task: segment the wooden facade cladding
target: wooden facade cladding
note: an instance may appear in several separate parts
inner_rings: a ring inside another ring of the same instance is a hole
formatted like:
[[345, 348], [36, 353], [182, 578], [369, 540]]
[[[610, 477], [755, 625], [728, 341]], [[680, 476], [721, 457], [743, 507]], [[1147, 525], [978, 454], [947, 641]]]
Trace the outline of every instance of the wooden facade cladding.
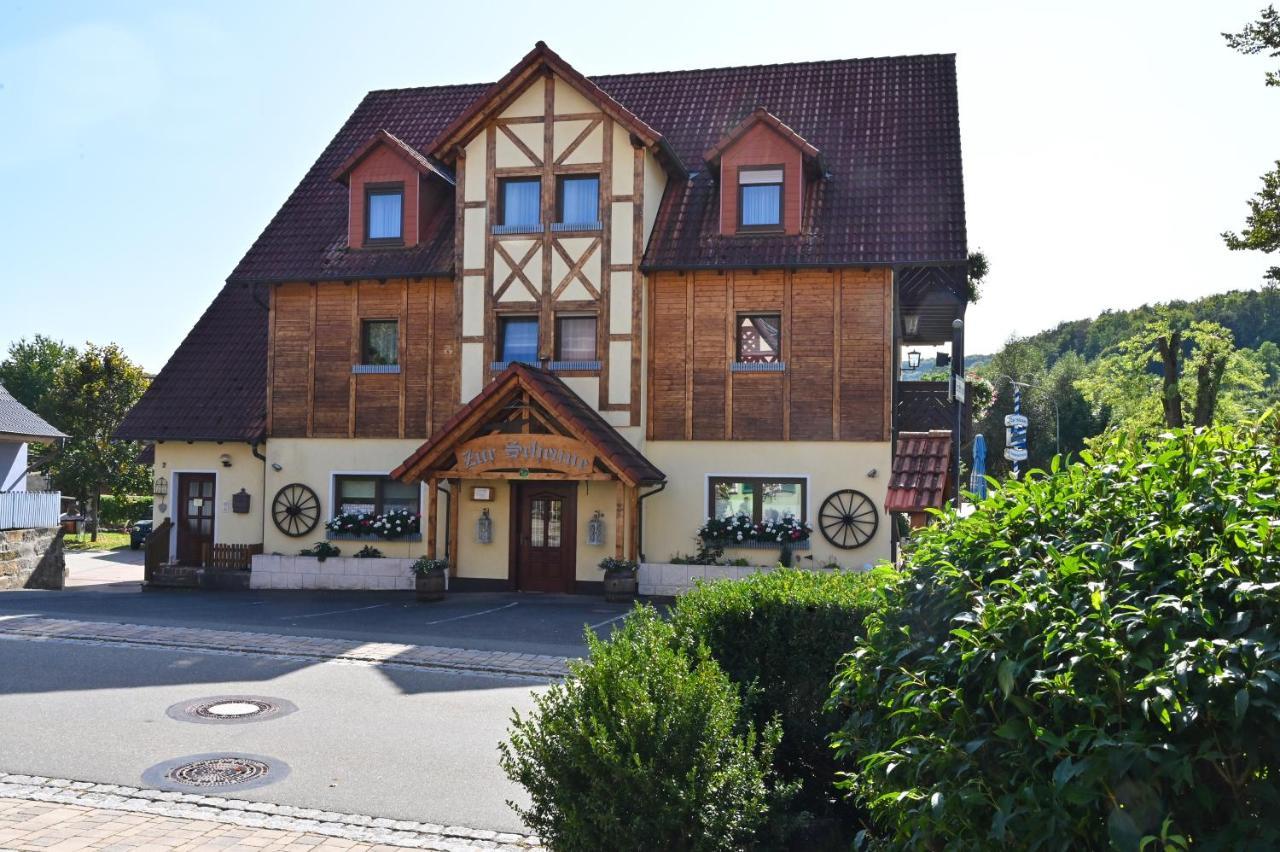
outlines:
[[[279, 284], [272, 288], [268, 364], [268, 435], [278, 437], [426, 438], [458, 408], [458, 340], [455, 286], [451, 279], [441, 279]], [[376, 319], [398, 321], [399, 372], [355, 373], [352, 368], [361, 362], [361, 322]]]
[[[658, 272], [648, 279], [650, 308], [647, 437], [651, 440], [827, 440], [888, 441], [892, 372], [891, 331], [892, 275], [888, 269], [797, 270]], [[785, 367], [779, 372], [735, 372], [737, 317], [763, 311], [781, 316], [781, 359]]]

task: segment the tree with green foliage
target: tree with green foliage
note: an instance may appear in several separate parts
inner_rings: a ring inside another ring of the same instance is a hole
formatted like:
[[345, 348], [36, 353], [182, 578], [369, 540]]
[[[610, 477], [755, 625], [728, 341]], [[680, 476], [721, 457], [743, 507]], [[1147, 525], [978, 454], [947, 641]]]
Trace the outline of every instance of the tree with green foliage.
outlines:
[[147, 380], [141, 367], [131, 362], [117, 345], [98, 346], [90, 344], [73, 359], [60, 366], [47, 399], [47, 409], [52, 415], [51, 422], [69, 436], [60, 454], [51, 461], [50, 468], [54, 482], [60, 490], [89, 502], [92, 534], [96, 542], [98, 508], [101, 496], [105, 492], [118, 496], [147, 492], [150, 483], [147, 469], [135, 461], [141, 447], [137, 443], [113, 440], [113, 435], [125, 415], [146, 390]]
[[848, 762], [847, 788], [873, 817], [872, 847], [888, 849], [1022, 849], [1217, 850], [1280, 849], [1280, 563], [1277, 428], [1273, 423], [1176, 431], [1141, 440], [1117, 431], [1072, 465], [1053, 464], [1046, 476], [1004, 482], [965, 519], [951, 513], [919, 532], [898, 581], [885, 588], [879, 611], [834, 682], [833, 702], [847, 717], [833, 743]]
[[966, 272], [966, 298], [968, 303], [976, 303], [981, 297], [981, 285], [990, 269], [989, 261], [984, 252], [979, 250], [968, 253]]
[[[1248, 202], [1250, 210], [1245, 227], [1240, 234], [1227, 232], [1222, 235], [1227, 247], [1232, 250], [1255, 250], [1269, 254], [1280, 250], [1280, 161], [1276, 161], [1276, 168], [1262, 175], [1263, 188]], [[1249, 23], [1238, 33], [1222, 33], [1229, 47], [1245, 55], [1267, 54], [1270, 58], [1280, 58], [1280, 15], [1272, 5], [1261, 11], [1257, 21]], [[1280, 71], [1273, 70], [1266, 73], [1266, 86], [1280, 86]], [[1269, 279], [1280, 283], [1280, 266], [1272, 266], [1266, 274]]]
[[11, 344], [6, 358], [0, 362], [0, 382], [19, 403], [52, 423], [56, 420], [55, 412], [50, 411], [48, 403], [58, 371], [79, 354], [74, 347], [38, 334], [29, 342], [23, 338]]
[[1165, 310], [1133, 336], [1117, 345], [1114, 351], [1093, 362], [1088, 373], [1076, 385], [1095, 406], [1095, 411], [1106, 410], [1111, 424], [1142, 431], [1191, 425], [1206, 426], [1216, 422], [1236, 422], [1256, 414], [1264, 402], [1266, 377], [1256, 358], [1236, 350], [1230, 331], [1216, 323], [1193, 320], [1183, 311]]

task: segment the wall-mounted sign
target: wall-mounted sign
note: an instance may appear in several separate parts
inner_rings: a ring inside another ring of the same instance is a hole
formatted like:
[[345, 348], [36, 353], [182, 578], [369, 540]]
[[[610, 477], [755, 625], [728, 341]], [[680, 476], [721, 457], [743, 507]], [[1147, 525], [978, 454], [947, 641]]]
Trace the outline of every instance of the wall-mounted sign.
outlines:
[[457, 469], [465, 473], [477, 473], [502, 470], [526, 472], [530, 470], [547, 470], [569, 474], [586, 474], [592, 472], [594, 453], [588, 445], [575, 439], [556, 435], [496, 434], [475, 438], [460, 445], [456, 451]]
[[474, 501], [493, 501], [493, 491], [492, 487], [482, 486], [473, 486], [471, 498]]

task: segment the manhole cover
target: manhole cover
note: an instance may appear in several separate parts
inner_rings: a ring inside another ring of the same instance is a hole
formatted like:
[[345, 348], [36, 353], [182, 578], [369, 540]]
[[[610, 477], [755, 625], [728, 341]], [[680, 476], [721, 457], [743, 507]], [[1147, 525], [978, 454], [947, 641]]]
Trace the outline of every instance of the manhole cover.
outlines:
[[213, 723], [242, 723], [276, 718], [296, 711], [296, 706], [282, 699], [258, 696], [237, 696], [206, 697], [178, 703], [168, 708], [167, 715], [176, 720], [183, 721]]
[[218, 790], [246, 790], [277, 782], [288, 776], [290, 770], [287, 764], [273, 758], [256, 755], [233, 754], [201, 754], [178, 758], [155, 765], [142, 774], [143, 782], [149, 786], [165, 790], [196, 793]]
[[270, 770], [267, 763], [251, 759], [226, 757], [206, 760], [200, 760], [178, 766], [166, 773], [166, 777], [175, 782], [189, 786], [204, 787], [220, 787], [245, 783], [266, 777]]

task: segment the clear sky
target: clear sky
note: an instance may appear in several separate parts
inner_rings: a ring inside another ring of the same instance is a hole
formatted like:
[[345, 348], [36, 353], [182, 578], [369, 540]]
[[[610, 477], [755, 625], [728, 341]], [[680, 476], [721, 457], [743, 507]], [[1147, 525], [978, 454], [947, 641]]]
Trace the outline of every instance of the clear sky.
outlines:
[[361, 98], [369, 89], [495, 80], [541, 38], [584, 73], [594, 74], [934, 52], [957, 53], [970, 247], [986, 250], [993, 266], [981, 302], [969, 311], [969, 353], [993, 351], [1005, 339], [1103, 310], [1260, 285], [1265, 257], [1225, 251], [1218, 233], [1239, 228], [1260, 176], [1280, 155], [1280, 91], [1262, 86], [1266, 61], [1229, 52], [1219, 34], [1254, 18], [1263, 0], [1200, 2], [680, 2], [512, 4], [416, 2], [63, 2], [0, 0], [0, 351], [14, 339], [41, 332], [74, 343], [116, 341], [149, 370], [159, 370], [237, 262]]

